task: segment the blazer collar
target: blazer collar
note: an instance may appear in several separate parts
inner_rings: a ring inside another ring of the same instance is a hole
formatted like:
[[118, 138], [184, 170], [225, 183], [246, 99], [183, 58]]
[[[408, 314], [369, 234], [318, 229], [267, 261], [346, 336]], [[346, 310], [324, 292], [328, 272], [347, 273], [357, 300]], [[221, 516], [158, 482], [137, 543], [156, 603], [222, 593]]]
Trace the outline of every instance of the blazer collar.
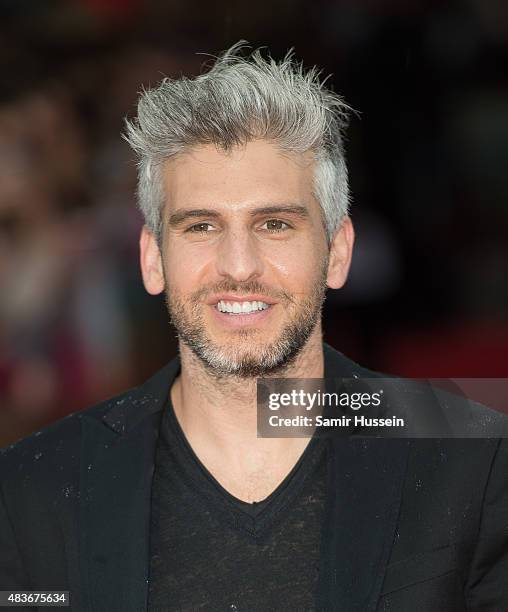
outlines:
[[[179, 356], [177, 356], [156, 373], [142, 385], [127, 391], [107, 402], [104, 415], [100, 418], [106, 426], [118, 434], [124, 435], [134, 430], [143, 419], [162, 410], [168, 399], [169, 391], [174, 381], [180, 372], [181, 364]], [[328, 345], [323, 343], [325, 370], [325, 378], [352, 377], [357, 375], [362, 368]], [[84, 412], [83, 417], [97, 419], [95, 414]]]
[[177, 356], [142, 385], [126, 392], [110, 401], [110, 407], [102, 418], [103, 423], [116, 433], [123, 435], [128, 433], [135, 429], [142, 420], [151, 415], [162, 410], [168, 399], [170, 389], [180, 370], [180, 358]]
[[[101, 417], [104, 424], [115, 432], [122, 435], [131, 431], [146, 417], [162, 410], [168, 398], [170, 388], [180, 371], [181, 365], [179, 356], [177, 356], [157, 372], [141, 386], [131, 389], [107, 402], [105, 409], [105, 414]], [[342, 354], [327, 344], [323, 343], [325, 370], [325, 378], [348, 377], [357, 376], [361, 368]], [[84, 418], [97, 418], [94, 414], [83, 413]]]

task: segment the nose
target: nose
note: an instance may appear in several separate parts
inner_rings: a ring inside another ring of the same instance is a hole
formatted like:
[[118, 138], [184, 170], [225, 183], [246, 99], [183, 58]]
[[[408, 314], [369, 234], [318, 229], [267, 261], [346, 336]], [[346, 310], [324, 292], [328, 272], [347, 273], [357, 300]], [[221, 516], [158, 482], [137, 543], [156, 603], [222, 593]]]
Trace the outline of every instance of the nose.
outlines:
[[247, 229], [243, 230], [238, 229], [236, 230], [230, 230], [222, 239], [217, 252], [216, 266], [218, 274], [224, 277], [227, 277], [237, 282], [243, 282], [257, 278], [263, 273], [263, 265], [261, 256], [258, 245]]

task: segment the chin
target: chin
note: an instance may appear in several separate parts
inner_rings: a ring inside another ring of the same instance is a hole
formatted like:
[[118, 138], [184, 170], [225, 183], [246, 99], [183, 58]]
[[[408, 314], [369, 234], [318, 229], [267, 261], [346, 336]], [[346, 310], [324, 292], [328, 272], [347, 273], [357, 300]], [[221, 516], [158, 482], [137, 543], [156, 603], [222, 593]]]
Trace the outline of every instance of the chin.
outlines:
[[[243, 378], [257, 378], [271, 376], [282, 373], [292, 364], [307, 342], [308, 338], [298, 337], [280, 339], [272, 343], [262, 342], [253, 342], [244, 340], [232, 341], [225, 346], [209, 342], [205, 344], [185, 341], [195, 355], [203, 364], [210, 373], [218, 377], [232, 376]], [[248, 342], [251, 346], [244, 346]], [[253, 336], [249, 333], [244, 335]]]

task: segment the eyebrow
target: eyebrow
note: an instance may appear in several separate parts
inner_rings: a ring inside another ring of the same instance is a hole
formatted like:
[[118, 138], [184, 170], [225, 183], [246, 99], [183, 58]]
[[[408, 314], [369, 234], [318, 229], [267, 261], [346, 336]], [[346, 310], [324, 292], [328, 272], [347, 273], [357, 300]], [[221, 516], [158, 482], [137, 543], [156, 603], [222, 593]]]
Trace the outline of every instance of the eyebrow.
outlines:
[[[305, 219], [309, 217], [309, 212], [304, 206], [298, 205], [270, 205], [254, 209], [249, 211], [249, 215], [253, 217], [262, 215], [289, 214]], [[209, 218], [220, 218], [221, 214], [218, 211], [210, 209], [183, 209], [171, 214], [168, 220], [168, 225], [172, 227], [177, 227], [189, 219], [206, 217]]]
[[174, 227], [181, 225], [184, 222], [189, 219], [200, 217], [217, 218], [221, 215], [216, 211], [208, 209], [182, 209], [170, 215], [168, 221], [168, 225]]

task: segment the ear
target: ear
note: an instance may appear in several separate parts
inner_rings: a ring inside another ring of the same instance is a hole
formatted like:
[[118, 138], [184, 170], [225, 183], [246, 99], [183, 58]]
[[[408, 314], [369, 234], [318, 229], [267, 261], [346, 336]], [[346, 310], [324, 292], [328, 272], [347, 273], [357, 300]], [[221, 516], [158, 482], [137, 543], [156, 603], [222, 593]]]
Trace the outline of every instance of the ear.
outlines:
[[159, 294], [165, 289], [165, 283], [162, 264], [162, 259], [158, 243], [152, 232], [145, 226], [143, 226], [140, 237], [140, 262], [144, 286], [148, 293], [155, 295]]
[[340, 228], [335, 231], [331, 244], [327, 276], [327, 286], [334, 289], [340, 289], [346, 282], [350, 266], [354, 241], [354, 230], [350, 217], [345, 217], [342, 222]]

